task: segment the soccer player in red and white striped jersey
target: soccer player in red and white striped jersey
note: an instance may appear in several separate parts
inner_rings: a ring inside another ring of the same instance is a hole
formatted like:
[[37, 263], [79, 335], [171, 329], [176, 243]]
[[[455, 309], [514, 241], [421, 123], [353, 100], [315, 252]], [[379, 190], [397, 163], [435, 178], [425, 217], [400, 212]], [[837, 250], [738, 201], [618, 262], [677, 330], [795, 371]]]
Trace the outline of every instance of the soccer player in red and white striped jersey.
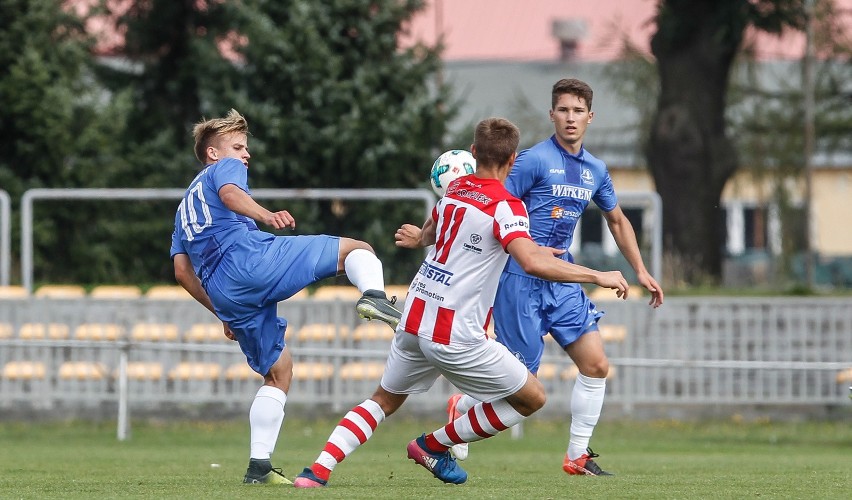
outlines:
[[300, 473], [293, 484], [299, 488], [325, 486], [334, 467], [369, 439], [379, 424], [402, 405], [409, 394], [426, 392], [441, 374], [462, 391], [482, 401], [449, 424], [409, 442], [407, 455], [443, 482], [461, 484], [468, 477], [448, 451], [452, 445], [486, 439], [518, 423], [545, 405], [544, 386], [501, 344], [489, 338], [486, 333], [499, 277], [510, 254], [528, 273], [553, 281], [591, 283], [616, 290], [619, 296], [627, 292], [628, 284], [619, 271], [599, 272], [555, 258], [551, 249], [535, 244], [530, 237], [528, 216], [524, 204], [505, 190], [503, 183], [515, 159], [520, 133], [515, 125], [502, 118], [488, 118], [477, 125], [471, 150], [477, 160], [477, 173], [454, 180], [420, 231], [404, 226], [396, 234], [397, 245], [410, 248], [434, 245], [412, 283], [379, 387], [371, 397], [350, 410], [335, 428], [314, 464]]

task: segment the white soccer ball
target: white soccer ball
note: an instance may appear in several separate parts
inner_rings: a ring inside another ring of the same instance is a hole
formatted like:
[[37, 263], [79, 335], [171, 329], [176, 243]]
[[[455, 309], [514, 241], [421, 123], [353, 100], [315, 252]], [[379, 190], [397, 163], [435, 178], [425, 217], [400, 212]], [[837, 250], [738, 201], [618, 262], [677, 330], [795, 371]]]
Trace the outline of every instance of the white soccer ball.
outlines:
[[451, 150], [445, 152], [438, 157], [433, 164], [430, 175], [430, 180], [433, 191], [439, 196], [443, 197], [450, 182], [460, 177], [474, 173], [476, 170], [476, 161], [470, 152], [463, 150]]

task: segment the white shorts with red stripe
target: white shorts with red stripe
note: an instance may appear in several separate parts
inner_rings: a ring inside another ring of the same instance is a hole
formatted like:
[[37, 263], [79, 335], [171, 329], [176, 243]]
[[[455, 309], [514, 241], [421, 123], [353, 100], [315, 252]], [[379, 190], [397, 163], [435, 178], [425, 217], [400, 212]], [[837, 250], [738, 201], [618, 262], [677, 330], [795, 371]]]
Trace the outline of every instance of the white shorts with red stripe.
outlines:
[[428, 391], [441, 374], [461, 391], [481, 401], [487, 402], [502, 399], [518, 392], [526, 382], [529, 372], [523, 363], [513, 356], [505, 346], [489, 338], [475, 344], [455, 345], [438, 344], [403, 331], [397, 330], [380, 385], [389, 392], [396, 394], [414, 394]]

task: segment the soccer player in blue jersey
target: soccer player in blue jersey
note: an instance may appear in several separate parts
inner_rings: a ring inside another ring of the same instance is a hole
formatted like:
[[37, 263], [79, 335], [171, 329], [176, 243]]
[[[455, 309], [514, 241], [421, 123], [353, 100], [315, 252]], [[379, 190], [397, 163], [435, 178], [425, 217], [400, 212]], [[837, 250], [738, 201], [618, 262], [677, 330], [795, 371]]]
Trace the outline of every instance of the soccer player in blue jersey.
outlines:
[[[554, 125], [554, 135], [519, 154], [505, 184], [508, 191], [523, 201], [529, 213], [531, 237], [540, 245], [554, 248], [565, 261], [574, 262], [569, 251], [576, 224], [591, 200], [601, 209], [618, 247], [635, 272], [639, 284], [651, 293], [650, 305], [655, 308], [663, 304], [663, 290], [644, 265], [633, 228], [620, 207], [606, 165], [583, 147], [583, 137], [595, 113], [591, 112], [593, 92], [589, 85], [577, 79], [562, 79], [553, 85], [550, 118]], [[585, 475], [609, 475], [592, 460], [597, 456], [587, 446], [601, 414], [609, 365], [597, 324], [602, 314], [588, 298], [579, 284], [551, 282], [529, 275], [510, 257], [501, 277], [494, 306], [495, 331], [497, 338], [522, 360], [533, 374], [537, 373], [544, 347], [544, 335], [550, 334], [571, 358], [579, 370], [572, 393], [570, 438], [563, 466], [565, 473]], [[476, 402], [468, 396], [453, 395], [448, 404], [450, 418], [463, 414]], [[464, 444], [452, 450], [460, 460], [468, 454]]]
[[295, 220], [287, 210], [273, 212], [253, 201], [246, 181], [250, 156], [247, 143], [248, 125], [244, 117], [232, 109], [225, 117], [201, 121], [193, 128], [195, 154], [205, 167], [191, 182], [177, 210], [170, 253], [173, 260], [176, 279], [191, 295], [222, 321], [224, 336], [238, 342], [251, 368], [265, 378], [250, 408], [250, 459], [244, 483], [291, 484], [278, 468], [273, 470], [270, 459], [278, 438], [292, 376], [292, 358], [284, 339], [287, 320], [277, 317], [277, 303], [290, 297], [310, 284], [343, 272], [363, 294], [355, 306], [363, 318], [382, 320], [395, 329], [401, 315], [384, 293], [383, 267], [370, 245], [362, 241], [326, 235], [298, 236], [278, 236], [259, 230], [257, 222], [278, 229], [295, 228]]

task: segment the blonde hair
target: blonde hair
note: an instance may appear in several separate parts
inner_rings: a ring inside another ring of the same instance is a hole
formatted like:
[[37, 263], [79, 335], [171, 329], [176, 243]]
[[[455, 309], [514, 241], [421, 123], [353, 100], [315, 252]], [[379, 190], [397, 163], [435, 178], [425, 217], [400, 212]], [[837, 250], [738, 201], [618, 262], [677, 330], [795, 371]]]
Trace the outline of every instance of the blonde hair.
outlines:
[[193, 136], [195, 141], [194, 152], [197, 159], [203, 164], [206, 159], [206, 151], [214, 142], [218, 138], [231, 133], [239, 133], [248, 134], [248, 125], [246, 119], [236, 109], [231, 109], [224, 118], [203, 119], [193, 127]]

